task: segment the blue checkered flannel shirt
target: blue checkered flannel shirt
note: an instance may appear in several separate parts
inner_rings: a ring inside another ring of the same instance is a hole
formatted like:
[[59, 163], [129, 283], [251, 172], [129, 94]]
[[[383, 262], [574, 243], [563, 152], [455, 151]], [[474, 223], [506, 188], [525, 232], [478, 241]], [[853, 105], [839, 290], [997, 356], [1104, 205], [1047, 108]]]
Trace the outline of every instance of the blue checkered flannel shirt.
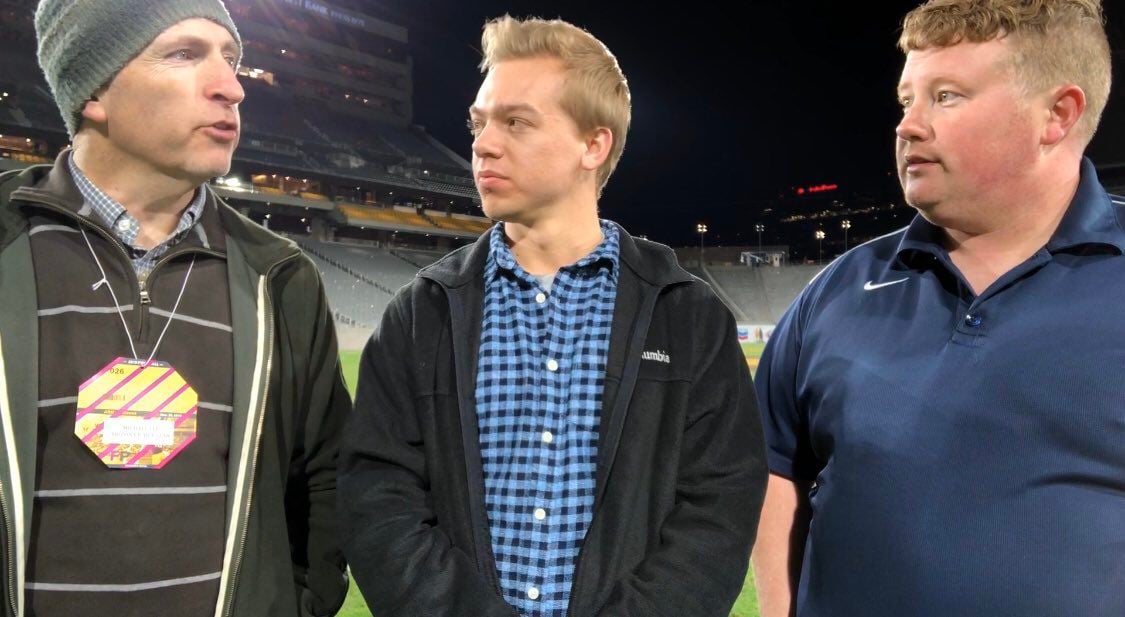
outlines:
[[492, 228], [485, 277], [484, 311], [475, 397], [479, 428], [486, 506], [495, 558], [505, 599], [524, 617], [565, 617], [578, 553], [593, 515], [600, 413], [619, 266], [619, 239], [617, 226], [602, 220], [603, 241], [586, 257], [558, 271], [550, 292], [518, 265], [505, 241], [502, 224]]

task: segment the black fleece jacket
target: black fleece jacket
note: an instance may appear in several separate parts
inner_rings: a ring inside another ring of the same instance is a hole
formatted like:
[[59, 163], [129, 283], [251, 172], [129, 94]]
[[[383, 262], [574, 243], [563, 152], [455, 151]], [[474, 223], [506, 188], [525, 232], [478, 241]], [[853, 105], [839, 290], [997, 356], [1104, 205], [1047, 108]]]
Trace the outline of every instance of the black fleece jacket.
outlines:
[[[767, 474], [761, 425], [748, 370], [737, 340], [733, 318], [707, 285], [682, 270], [667, 247], [630, 237], [621, 229], [621, 272], [613, 321], [600, 426], [595, 512], [577, 562], [569, 611], [570, 616], [725, 617], [741, 590], [764, 496]], [[483, 484], [474, 394], [484, 292], [483, 270], [488, 248], [487, 236], [427, 268], [397, 294], [363, 353], [355, 411], [345, 431], [338, 486], [345, 551], [354, 575], [374, 613], [380, 617], [511, 616], [517, 613], [501, 598], [483, 499]], [[669, 362], [641, 358], [644, 351], [662, 351]]]

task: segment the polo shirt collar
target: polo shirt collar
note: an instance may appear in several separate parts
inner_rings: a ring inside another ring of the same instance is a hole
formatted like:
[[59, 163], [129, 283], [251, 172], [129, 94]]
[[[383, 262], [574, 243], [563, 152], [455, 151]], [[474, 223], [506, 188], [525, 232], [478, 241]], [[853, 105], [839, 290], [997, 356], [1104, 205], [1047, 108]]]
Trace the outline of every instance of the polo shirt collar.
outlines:
[[[1080, 166], [1080, 181], [1074, 197], [1057, 228], [1046, 245], [1047, 250], [1052, 254], [1082, 246], [1092, 245], [1110, 247], [1118, 254], [1125, 253], [1125, 232], [1118, 219], [1116, 208], [1100, 183], [1092, 161], [1084, 156]], [[943, 230], [918, 214], [914, 218], [900, 240], [896, 255], [904, 265], [911, 266], [917, 257], [927, 255], [942, 257], [948, 254], [944, 246], [945, 235]]]
[[1047, 244], [1047, 249], [1054, 253], [1085, 244], [1099, 244], [1114, 247], [1118, 254], [1125, 253], [1125, 233], [1118, 219], [1116, 208], [1101, 184], [1091, 160], [1084, 157], [1082, 161], [1080, 182], [1074, 197], [1058, 228]]
[[900, 240], [896, 253], [897, 258], [905, 265], [910, 266], [915, 264], [917, 258], [926, 256], [941, 257], [947, 253], [944, 247], [944, 233], [942, 229], [926, 220], [921, 214], [917, 214], [911, 222]]

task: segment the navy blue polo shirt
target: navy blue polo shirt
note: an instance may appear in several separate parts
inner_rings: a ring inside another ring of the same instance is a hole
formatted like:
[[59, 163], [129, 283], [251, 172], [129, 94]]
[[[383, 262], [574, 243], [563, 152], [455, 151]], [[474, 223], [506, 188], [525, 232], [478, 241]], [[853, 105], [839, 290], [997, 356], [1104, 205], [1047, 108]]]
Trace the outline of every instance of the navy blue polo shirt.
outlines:
[[976, 297], [941, 245], [942, 231], [919, 216], [906, 228], [857, 248], [834, 262], [803, 291], [777, 327], [762, 357], [756, 380], [772, 473], [808, 483], [813, 514], [805, 550], [797, 600], [799, 617], [958, 617], [1125, 617], [1125, 256], [1124, 205], [1104, 193], [1091, 162], [1084, 159], [1077, 194], [1048, 244]]

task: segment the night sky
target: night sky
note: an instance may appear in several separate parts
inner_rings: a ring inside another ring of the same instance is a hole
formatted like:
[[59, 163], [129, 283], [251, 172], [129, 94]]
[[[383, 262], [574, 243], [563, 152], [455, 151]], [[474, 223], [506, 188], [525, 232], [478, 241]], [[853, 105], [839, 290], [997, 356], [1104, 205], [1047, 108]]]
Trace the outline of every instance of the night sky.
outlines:
[[[696, 243], [695, 224], [703, 220], [711, 227], [707, 243], [738, 244], [756, 242], [752, 229], [761, 203], [796, 185], [838, 183], [842, 193], [887, 185], [893, 170], [893, 130], [900, 114], [894, 93], [903, 58], [896, 45], [901, 19], [917, 1], [858, 2], [746, 2], [742, 3], [682, 2], [675, 11], [657, 7], [656, 3], [591, 1], [549, 2], [478, 0], [371, 1], [368, 13], [408, 27], [414, 60], [415, 120], [441, 141], [469, 159], [471, 141], [463, 123], [479, 84], [479, 36], [485, 19], [499, 15], [559, 17], [588, 29], [615, 53], [629, 81], [633, 98], [633, 119], [624, 155], [601, 200], [603, 215], [621, 222], [630, 232], [675, 245]], [[1098, 163], [1125, 162], [1125, 53], [1125, 2], [1106, 2], [1108, 28], [1114, 52], [1115, 89], [1090, 153]], [[784, 241], [766, 234], [765, 243]]]

